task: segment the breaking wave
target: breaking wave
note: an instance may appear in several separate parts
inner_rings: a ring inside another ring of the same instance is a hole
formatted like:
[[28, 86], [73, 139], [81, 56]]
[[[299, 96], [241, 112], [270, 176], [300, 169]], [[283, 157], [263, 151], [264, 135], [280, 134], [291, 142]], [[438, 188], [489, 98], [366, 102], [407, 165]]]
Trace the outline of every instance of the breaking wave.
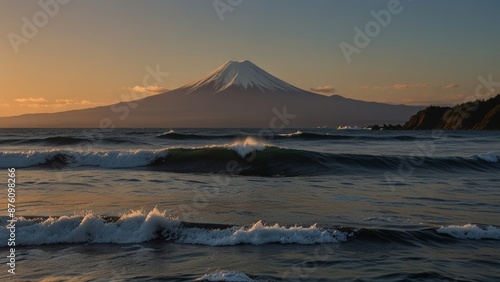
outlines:
[[[314, 225], [309, 227], [295, 226], [288, 227], [264, 224], [260, 221], [248, 226], [234, 226], [207, 224], [184, 223], [172, 218], [155, 208], [148, 213], [141, 211], [133, 211], [116, 218], [110, 217], [103, 217], [90, 213], [85, 215], [63, 216], [56, 218], [20, 218], [16, 223], [16, 245], [36, 245], [70, 243], [115, 243], [119, 244], [138, 243], [159, 239], [182, 244], [191, 244], [215, 246], [222, 246], [246, 244], [260, 245], [272, 243], [289, 244], [306, 244], [337, 243], [346, 240], [349, 234], [333, 229], [329, 230], [319, 228]], [[1, 246], [6, 246], [10, 230], [5, 226], [1, 226], [0, 231]]]
[[446, 234], [459, 239], [477, 239], [475, 240], [484, 239], [495, 239], [500, 240], [500, 228], [489, 225], [490, 226], [480, 226], [473, 224], [466, 224], [464, 225], [453, 225], [439, 228], [437, 231], [439, 233]]
[[124, 168], [144, 168], [161, 171], [185, 173], [225, 173], [241, 175], [268, 176], [291, 176], [312, 175], [345, 174], [356, 172], [377, 173], [396, 170], [402, 165], [412, 165], [417, 170], [432, 172], [434, 171], [456, 173], [464, 171], [498, 171], [500, 167], [500, 157], [495, 153], [491, 152], [481, 155], [474, 155], [470, 157], [420, 157], [350, 154], [335, 154], [276, 147], [248, 137], [246, 140], [224, 145], [185, 148], [179, 147], [155, 150], [140, 149], [136, 150], [100, 151], [78, 151], [54, 149], [53, 150], [13, 151], [0, 152], [0, 168], [11, 167], [28, 167], [51, 168], [79, 167]]
[[445, 172], [457, 172], [465, 170], [486, 171], [500, 169], [500, 157], [494, 152], [476, 155], [467, 158], [461, 157], [414, 157], [381, 155], [345, 154], [335, 154], [285, 148], [273, 146], [249, 137], [244, 140], [235, 142], [231, 144], [184, 148], [176, 147], [155, 150], [141, 149], [134, 150], [80, 151], [59, 149], [22, 151], [8, 151], [0, 152], [0, 168], [11, 167], [44, 167], [53, 168], [76, 167], [127, 168], [147, 167], [148, 169], [172, 172], [199, 173], [226, 173], [244, 175], [267, 176], [288, 176], [334, 174], [348, 173], [354, 171], [379, 172], [397, 169], [403, 164], [413, 164], [416, 169]]
[[[151, 212], [137, 211], [131, 211], [118, 217], [102, 216], [91, 213], [78, 215], [55, 217], [20, 217], [15, 223], [16, 245], [76, 244], [101, 243], [130, 244], [158, 240], [168, 243], [188, 244], [214, 246], [229, 246], [247, 244], [255, 245], [276, 244], [300, 244], [304, 245], [319, 244], [334, 244], [349, 241], [388, 243], [396, 243], [410, 245], [417, 245], [424, 242], [443, 244], [462, 239], [500, 239], [500, 228], [493, 226], [480, 226], [468, 224], [461, 226], [452, 225], [447, 227], [413, 229], [389, 229], [338, 227], [320, 227], [316, 225], [306, 226], [283, 226], [276, 224], [265, 224], [261, 221], [245, 226], [239, 226], [205, 223], [191, 223], [180, 221], [155, 208]], [[5, 247], [11, 232], [7, 224], [0, 227], [0, 246]], [[1, 217], [2, 222], [7, 222], [7, 217]]]

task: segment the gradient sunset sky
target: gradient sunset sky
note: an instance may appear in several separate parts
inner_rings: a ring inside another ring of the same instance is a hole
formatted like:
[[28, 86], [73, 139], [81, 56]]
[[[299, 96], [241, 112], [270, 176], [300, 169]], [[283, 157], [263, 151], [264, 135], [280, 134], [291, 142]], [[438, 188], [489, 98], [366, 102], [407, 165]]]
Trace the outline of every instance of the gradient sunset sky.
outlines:
[[[33, 15], [39, 15], [38, 21], [43, 21], [43, 10], [37, 1], [4, 0], [0, 2], [0, 32], [3, 38], [0, 43], [0, 116], [9, 116], [27, 113], [53, 112], [111, 104], [134, 89], [153, 95], [168, 89], [174, 89], [200, 77], [230, 60], [249, 60], [274, 75], [304, 90], [316, 89], [325, 95], [338, 94], [349, 98], [372, 101], [418, 105], [462, 103], [465, 97], [472, 95], [479, 83], [478, 76], [486, 77], [491, 74], [494, 81], [500, 82], [500, 43], [499, 22], [500, 0], [400, 1], [401, 13], [393, 14], [389, 24], [381, 30], [359, 54], [352, 55], [352, 61], [348, 63], [339, 46], [343, 41], [354, 46], [355, 26], [363, 30], [368, 22], [375, 20], [371, 12], [386, 9], [390, 0], [357, 1], [353, 0], [336, 1], [260, 0], [215, 0], [219, 3], [238, 4], [222, 14], [217, 12], [213, 0], [141, 0], [73, 0], [66, 4], [59, 4], [58, 9], [35, 34], [16, 47], [12, 43], [13, 34], [23, 36], [24, 17], [33, 23]], [[158, 65], [162, 72], [168, 72], [169, 76], [155, 87], [147, 89], [141, 87], [147, 66], [154, 68]], [[45, 3], [57, 0], [40, 0]]]

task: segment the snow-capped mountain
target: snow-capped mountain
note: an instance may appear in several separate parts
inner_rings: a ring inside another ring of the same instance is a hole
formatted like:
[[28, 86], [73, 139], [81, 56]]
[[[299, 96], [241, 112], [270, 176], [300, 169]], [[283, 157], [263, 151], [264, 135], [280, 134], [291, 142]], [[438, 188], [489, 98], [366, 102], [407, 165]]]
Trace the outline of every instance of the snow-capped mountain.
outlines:
[[296, 92], [301, 90], [271, 75], [248, 60], [242, 61], [229, 61], [210, 73], [197, 80], [190, 83], [181, 88], [187, 89], [188, 93], [195, 92], [203, 88], [210, 87], [216, 93], [236, 87], [241, 90], [248, 90], [254, 88], [258, 89], [263, 92], [270, 91], [277, 91]]
[[[104, 124], [115, 127], [155, 127], [160, 128], [199, 127], [247, 127], [268, 128], [273, 126], [284, 126], [296, 128], [326, 126], [335, 128], [340, 125], [362, 126], [386, 123], [403, 123], [423, 107], [393, 105], [355, 100], [336, 95], [328, 97], [300, 89], [268, 73], [251, 62], [245, 61], [229, 61], [203, 77], [176, 89], [157, 95], [134, 101], [88, 109], [48, 114], [23, 115], [18, 117], [0, 118], [0, 127], [86, 127], [99, 128]], [[284, 116], [291, 118], [283, 123]], [[281, 120], [282, 124], [277, 125], [277, 120]]]

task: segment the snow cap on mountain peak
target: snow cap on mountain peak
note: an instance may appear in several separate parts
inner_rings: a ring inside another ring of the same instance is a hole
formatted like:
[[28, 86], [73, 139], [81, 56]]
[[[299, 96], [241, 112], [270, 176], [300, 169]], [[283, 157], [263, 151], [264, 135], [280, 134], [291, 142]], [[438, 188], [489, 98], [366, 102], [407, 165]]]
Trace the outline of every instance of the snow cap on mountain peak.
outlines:
[[233, 86], [243, 90], [253, 88], [257, 88], [263, 92], [270, 91], [281, 91], [290, 92], [301, 91], [301, 90], [271, 75], [248, 60], [241, 61], [229, 61], [210, 73], [200, 79], [186, 85], [189, 89], [189, 93], [209, 86], [216, 93], [225, 90]]

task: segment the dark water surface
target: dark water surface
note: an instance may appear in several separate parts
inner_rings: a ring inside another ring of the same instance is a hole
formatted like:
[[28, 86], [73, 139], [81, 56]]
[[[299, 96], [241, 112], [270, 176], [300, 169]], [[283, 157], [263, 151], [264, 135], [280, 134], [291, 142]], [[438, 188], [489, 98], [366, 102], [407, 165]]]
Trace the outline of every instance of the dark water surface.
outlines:
[[16, 167], [16, 216], [21, 217], [16, 226], [16, 276], [7, 273], [8, 237], [6, 187], [2, 197], [0, 237], [2, 271], [0, 277], [4, 281], [191, 281], [196, 279], [207, 281], [497, 281], [500, 274], [500, 132], [472, 131], [382, 131], [316, 129], [288, 129], [276, 132], [253, 129], [118, 129], [106, 133], [91, 129], [0, 129], [0, 164], [7, 184], [7, 168]]

